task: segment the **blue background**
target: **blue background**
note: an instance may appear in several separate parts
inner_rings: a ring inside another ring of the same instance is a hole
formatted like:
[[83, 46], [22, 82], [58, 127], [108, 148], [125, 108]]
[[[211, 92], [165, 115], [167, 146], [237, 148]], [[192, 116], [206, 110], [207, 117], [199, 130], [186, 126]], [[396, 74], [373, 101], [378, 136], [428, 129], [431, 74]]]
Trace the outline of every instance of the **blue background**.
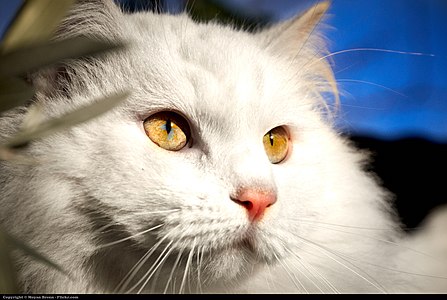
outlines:
[[[361, 48], [370, 48], [421, 53], [425, 55], [417, 55], [376, 51], [350, 51], [332, 56], [337, 79], [341, 93], [341, 109], [338, 124], [347, 134], [370, 136], [388, 140], [406, 137], [421, 137], [432, 141], [447, 143], [447, 0], [371, 0], [367, 1], [341, 0], [333, 0], [326, 23], [333, 28], [324, 30], [330, 42], [330, 52]], [[271, 21], [277, 21], [291, 17], [317, 1], [310, 0], [282, 0], [277, 1], [265, 0], [214, 0], [247, 16], [268, 16]], [[3, 34], [15, 12], [20, 5], [21, 0], [0, 0], [0, 34]], [[170, 0], [171, 4], [178, 1]]]

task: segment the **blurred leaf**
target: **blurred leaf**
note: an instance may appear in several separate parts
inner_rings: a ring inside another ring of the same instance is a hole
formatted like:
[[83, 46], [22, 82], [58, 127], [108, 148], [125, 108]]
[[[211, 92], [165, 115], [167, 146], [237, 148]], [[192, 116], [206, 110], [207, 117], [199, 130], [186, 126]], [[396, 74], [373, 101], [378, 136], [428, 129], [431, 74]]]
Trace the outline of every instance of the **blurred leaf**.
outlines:
[[19, 47], [27, 46], [47, 40], [53, 33], [56, 27], [61, 20], [67, 13], [69, 9], [74, 2], [74, 0], [27, 0], [24, 3], [18, 15], [6, 33], [5, 37], [1, 46], [1, 52], [5, 53]]
[[17, 239], [6, 233], [3, 233], [4, 239], [5, 240], [13, 247], [22, 251], [26, 254], [43, 263], [67, 275], [68, 275], [60, 266], [53, 262], [49, 259], [35, 250], [34, 249], [23, 242]]
[[19, 147], [26, 144], [34, 139], [43, 137], [89, 120], [102, 114], [113, 108], [124, 101], [128, 97], [129, 93], [127, 92], [123, 92], [96, 100], [93, 104], [86, 106], [57, 118], [46, 121], [32, 128], [25, 128], [5, 144], [6, 147]]
[[12, 161], [16, 164], [21, 164], [25, 165], [30, 166], [34, 165], [35, 166], [43, 162], [42, 161], [41, 159], [37, 160], [36, 158], [24, 155], [18, 153], [13, 149], [0, 146], [0, 160]]
[[11, 252], [11, 248], [8, 242], [7, 236], [0, 230], [0, 294], [13, 294], [18, 293], [18, 290], [16, 282], [16, 276], [15, 269], [12, 262], [10, 252]]
[[43, 108], [42, 104], [38, 102], [28, 107], [27, 112], [23, 118], [22, 124], [21, 125], [21, 129], [24, 130], [32, 128], [37, 126], [44, 121], [45, 116], [43, 112]]
[[31, 46], [25, 49], [19, 49], [7, 54], [0, 56], [0, 77], [5, 76], [12, 76], [23, 75], [28, 72], [56, 62], [64, 59], [77, 58], [83, 56], [98, 54], [110, 50], [114, 50], [125, 47], [123, 43], [113, 43], [91, 39], [81, 36], [55, 42], [50, 42], [38, 45]]
[[34, 95], [34, 91], [33, 87], [28, 84], [24, 81], [20, 79], [11, 77], [9, 78], [0, 78], [0, 113], [2, 112], [23, 104], [30, 99]]

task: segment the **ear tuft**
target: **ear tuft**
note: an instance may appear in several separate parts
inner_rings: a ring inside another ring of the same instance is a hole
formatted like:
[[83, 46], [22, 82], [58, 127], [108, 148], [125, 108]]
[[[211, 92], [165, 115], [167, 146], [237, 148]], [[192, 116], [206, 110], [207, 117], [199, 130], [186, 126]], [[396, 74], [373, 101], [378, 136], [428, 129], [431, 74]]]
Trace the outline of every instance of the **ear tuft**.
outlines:
[[336, 105], [338, 105], [339, 99], [337, 87], [333, 72], [325, 56], [327, 53], [325, 40], [316, 28], [320, 25], [330, 5], [329, 1], [325, 1], [317, 4], [312, 7], [299, 16], [273, 26], [266, 30], [258, 33], [262, 46], [270, 53], [275, 56], [284, 58], [298, 70], [302, 76], [299, 80], [307, 80], [308, 84], [315, 93], [316, 98], [321, 98], [320, 104], [325, 108], [328, 106], [322, 95], [328, 93], [332, 94]]
[[315, 28], [320, 24], [330, 5], [329, 1], [324, 1], [315, 5], [297, 17], [275, 25], [268, 29], [259, 33], [264, 42], [267, 47], [278, 53], [284, 53], [287, 55], [294, 57], [309, 40], [311, 36], [315, 33]]

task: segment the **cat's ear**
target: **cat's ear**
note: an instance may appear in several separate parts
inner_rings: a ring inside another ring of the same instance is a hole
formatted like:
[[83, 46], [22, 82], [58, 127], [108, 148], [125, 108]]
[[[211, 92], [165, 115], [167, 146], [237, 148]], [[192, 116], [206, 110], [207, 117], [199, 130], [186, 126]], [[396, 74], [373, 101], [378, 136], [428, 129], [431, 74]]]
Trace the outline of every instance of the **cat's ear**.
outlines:
[[313, 83], [314, 89], [317, 98], [321, 98], [324, 101], [317, 102], [327, 109], [327, 105], [321, 94], [328, 93], [333, 95], [335, 104], [339, 104], [339, 98], [338, 91], [334, 75], [329, 63], [326, 59], [316, 59], [327, 54], [325, 42], [317, 29], [325, 15], [330, 5], [329, 1], [320, 2], [309, 9], [299, 16], [281, 23], [275, 25], [261, 32], [257, 33], [261, 42], [261, 46], [274, 55], [283, 57], [291, 63], [295, 63], [300, 64], [304, 61], [307, 65], [313, 58], [311, 72], [306, 72], [305, 76], [308, 76], [309, 82]]
[[[113, 0], [76, 0], [64, 19], [60, 23], [55, 32], [53, 40], [63, 40], [78, 36], [83, 36], [94, 39], [110, 42], [115, 42], [120, 40], [117, 29], [122, 15], [121, 9], [115, 4]], [[70, 87], [73, 80], [78, 75], [76, 69], [72, 67], [76, 65], [76, 61], [65, 61], [28, 75], [28, 79], [41, 94], [51, 95], [55, 92], [61, 94], [68, 95], [70, 92]]]
[[79, 35], [94, 36], [112, 40], [116, 33], [116, 28], [122, 14], [120, 9], [113, 0], [76, 0], [72, 8], [61, 23], [56, 32], [56, 38], [66, 38], [73, 35]]
[[304, 44], [308, 42], [311, 36], [316, 33], [315, 29], [320, 23], [330, 5], [329, 1], [324, 1], [315, 5], [300, 15], [294, 18], [275, 25], [263, 31], [258, 33], [261, 40], [265, 47], [272, 51], [293, 57], [302, 49]]

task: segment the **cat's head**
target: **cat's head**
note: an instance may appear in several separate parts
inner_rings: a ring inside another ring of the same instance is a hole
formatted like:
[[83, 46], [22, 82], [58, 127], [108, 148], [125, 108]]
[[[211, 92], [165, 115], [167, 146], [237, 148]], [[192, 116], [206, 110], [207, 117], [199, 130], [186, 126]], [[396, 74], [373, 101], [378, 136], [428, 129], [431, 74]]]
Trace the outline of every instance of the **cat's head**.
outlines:
[[[325, 94], [335, 87], [328, 63], [322, 56], [326, 51], [315, 29], [329, 6], [326, 2], [319, 3], [297, 18], [253, 34], [212, 23], [198, 25], [183, 14], [178, 16], [158, 15], [146, 12], [125, 14], [109, 1], [82, 1], [65, 22], [59, 34], [61, 38], [80, 34], [125, 40], [129, 45], [127, 49], [101, 58], [68, 62], [64, 67], [64, 77], [50, 71], [37, 76], [34, 81], [42, 86], [36, 101], [43, 103], [48, 115], [56, 115], [83, 104], [93, 98], [115, 90], [130, 89], [131, 95], [125, 104], [100, 118], [38, 142], [33, 146], [51, 163], [39, 169], [48, 177], [58, 176], [76, 186], [65, 207], [67, 211], [85, 214], [91, 223], [114, 227], [118, 233], [98, 235], [97, 244], [122, 251], [123, 261], [129, 249], [141, 249], [164, 262], [158, 267], [169, 276], [171, 270], [176, 274], [201, 273], [203, 282], [232, 281], [252, 272], [257, 266], [276, 263], [300, 243], [299, 235], [307, 229], [296, 220], [310, 220], [338, 213], [332, 210], [338, 194], [350, 188], [342, 185], [358, 171], [348, 170], [352, 157], [342, 153], [343, 146], [325, 118]], [[148, 270], [152, 264], [142, 265]]]

